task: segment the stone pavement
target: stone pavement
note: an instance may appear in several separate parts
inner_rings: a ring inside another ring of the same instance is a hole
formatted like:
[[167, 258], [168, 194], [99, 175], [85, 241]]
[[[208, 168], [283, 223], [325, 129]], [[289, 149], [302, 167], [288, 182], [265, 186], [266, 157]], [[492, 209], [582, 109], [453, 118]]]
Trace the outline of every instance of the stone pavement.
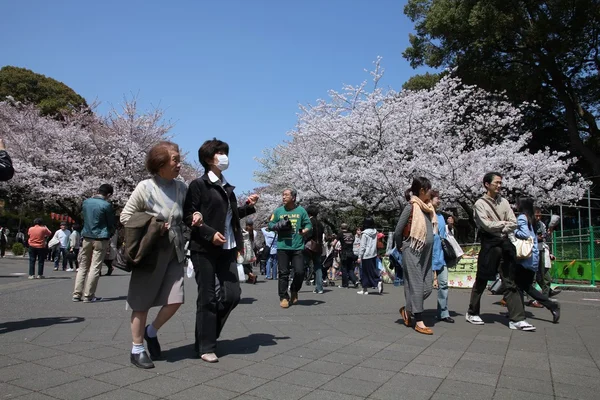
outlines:
[[[485, 295], [482, 308], [487, 325], [480, 327], [470, 325], [463, 319], [470, 292], [463, 290], [450, 290], [450, 304], [457, 322], [453, 324], [435, 323], [433, 337], [420, 335], [400, 323], [398, 309], [403, 302], [402, 288], [386, 286], [384, 295], [358, 296], [356, 290], [332, 288], [322, 295], [312, 294], [313, 287], [303, 287], [299, 304], [285, 311], [279, 307], [275, 281], [262, 281], [255, 285], [243, 284], [243, 301], [231, 315], [219, 344], [220, 363], [208, 364], [192, 357], [196, 292], [194, 281], [186, 278], [187, 302], [159, 334], [165, 358], [152, 370], [141, 370], [129, 365], [130, 336], [129, 323], [130, 314], [124, 307], [129, 276], [121, 272], [114, 276], [101, 278], [97, 295], [108, 297], [106, 302], [89, 304], [71, 302], [74, 273], [53, 272], [47, 263], [46, 280], [28, 280], [26, 259], [0, 259], [0, 399], [127, 400], [164, 399], [254, 399], [290, 400], [369, 399], [600, 399], [600, 356], [599, 335], [600, 293], [571, 292], [558, 295], [564, 308], [560, 324], [552, 325], [548, 310], [529, 309], [531, 322], [539, 328], [533, 333], [509, 330], [497, 296]], [[431, 310], [435, 309], [435, 298], [429, 298], [425, 305]], [[428, 312], [427, 317], [433, 323], [433, 312]]]

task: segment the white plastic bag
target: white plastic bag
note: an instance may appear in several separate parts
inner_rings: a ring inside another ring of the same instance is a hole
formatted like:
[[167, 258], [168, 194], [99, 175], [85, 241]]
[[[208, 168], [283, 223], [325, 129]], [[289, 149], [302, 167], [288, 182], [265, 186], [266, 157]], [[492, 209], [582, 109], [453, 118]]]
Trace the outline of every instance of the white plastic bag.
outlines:
[[190, 258], [188, 258], [187, 263], [187, 277], [189, 278], [193, 278], [194, 276], [194, 269], [193, 264]]
[[237, 267], [239, 282], [244, 282], [246, 281], [246, 277], [244, 271], [243, 265], [239, 263], [238, 262]]

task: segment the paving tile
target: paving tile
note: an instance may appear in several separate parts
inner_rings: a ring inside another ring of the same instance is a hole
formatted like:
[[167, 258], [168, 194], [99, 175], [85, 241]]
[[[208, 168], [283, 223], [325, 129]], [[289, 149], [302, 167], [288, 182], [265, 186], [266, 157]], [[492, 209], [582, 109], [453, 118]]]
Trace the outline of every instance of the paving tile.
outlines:
[[34, 364], [26, 363], [22, 363], [13, 365], [2, 368], [0, 368], [0, 381], [7, 382], [23, 378], [42, 375], [53, 371], [50, 368]]
[[303, 366], [298, 369], [302, 370], [331, 375], [339, 375], [343, 373], [349, 369], [353, 367], [353, 365], [344, 364], [319, 360], [317, 360]]
[[267, 364], [280, 366], [292, 369], [296, 369], [301, 367], [312, 362], [314, 360], [309, 359], [291, 356], [285, 355], [278, 355], [269, 359], [264, 361]]
[[51, 397], [39, 392], [31, 392], [24, 395], [18, 397], [18, 399], [25, 400], [56, 400], [55, 398]]
[[476, 371], [483, 372], [491, 374], [500, 374], [502, 368], [502, 364], [496, 364], [462, 359], [454, 365], [454, 369], [462, 369], [470, 371]]
[[422, 365], [426, 365], [446, 367], [451, 368], [457, 363], [459, 358], [452, 358], [440, 357], [422, 354], [420, 354], [410, 363], [417, 363]]
[[177, 393], [166, 397], [170, 400], [227, 400], [235, 398], [239, 395], [239, 393], [204, 385], [197, 385], [199, 386], [192, 387]]
[[11, 385], [7, 383], [0, 383], [0, 399], [4, 400], [6, 399], [10, 399], [26, 394], [30, 393], [32, 391], [17, 386]]
[[442, 378], [442, 379], [446, 378], [452, 369], [453, 368], [441, 366], [419, 364], [415, 360], [406, 366], [401, 372], [414, 375], [426, 376], [431, 377]]
[[252, 376], [242, 374], [237, 372], [233, 372], [204, 382], [204, 385], [211, 386], [223, 389], [240, 393], [243, 393], [268, 382], [268, 380]]
[[385, 384], [379, 388], [369, 396], [369, 399], [386, 400], [427, 400], [431, 399], [434, 393], [429, 391], [417, 389], [412, 387], [399, 388], [391, 385]]
[[435, 393], [442, 393], [460, 397], [464, 399], [476, 399], [480, 400], [492, 399], [495, 389], [494, 387], [485, 385], [461, 381], [446, 379], [441, 384]]
[[152, 370], [144, 370], [131, 366], [131, 367], [115, 370], [95, 376], [94, 379], [114, 385], [122, 387], [135, 383], [143, 381], [157, 377], [157, 373]]
[[394, 388], [400, 392], [407, 388], [417, 388], [422, 391], [434, 393], [443, 380], [444, 379], [417, 375], [414, 375], [401, 372], [392, 377], [389, 381], [383, 385], [389, 388]]
[[329, 382], [320, 388], [324, 390], [347, 394], [357, 396], [367, 397], [380, 387], [380, 383], [364, 381], [355, 379], [351, 379], [343, 377], [339, 377], [329, 381]]
[[27, 343], [10, 343], [10, 345], [4, 345], [0, 346], [0, 355], [8, 355], [20, 353], [24, 353], [28, 352], [42, 349], [42, 347], [33, 344]]
[[88, 400], [154, 400], [158, 398], [148, 394], [142, 393], [124, 388], [119, 388], [119, 389], [101, 394], [102, 395], [94, 396]]
[[459, 361], [474, 361], [491, 364], [496, 364], [502, 366], [504, 363], [504, 357], [492, 356], [487, 355], [479, 353], [465, 352]]
[[11, 356], [0, 356], [0, 368], [4, 368], [4, 367], [16, 365], [24, 362], [24, 361], [10, 357]]
[[296, 400], [301, 398], [311, 392], [312, 389], [305, 387], [292, 384], [285, 384], [284, 386], [279, 382], [271, 381], [246, 393], [250, 395], [271, 400]]
[[68, 400], [82, 400], [119, 388], [116, 386], [112, 385], [92, 379], [87, 378], [44, 390], [43, 393], [59, 399]]
[[338, 363], [348, 365], [356, 365], [360, 363], [370, 356], [362, 356], [358, 355], [335, 352], [327, 355], [320, 360]]
[[84, 357], [79, 355], [73, 354], [63, 354], [61, 355], [34, 361], [36, 364], [43, 365], [52, 368], [64, 369], [64, 368], [94, 361], [92, 358]]
[[551, 362], [552, 373], [564, 373], [581, 375], [591, 377], [600, 380], [600, 370], [594, 365], [592, 366], [584, 364], [577, 365], [569, 364], [561, 362]]
[[553, 369], [552, 373], [552, 377], [554, 382], [586, 387], [597, 389], [600, 393], [600, 381], [596, 378], [583, 375], [574, 374], [561, 372], [555, 372]]
[[599, 396], [597, 389], [590, 388], [574, 385], [566, 384], [558, 382], [554, 382], [554, 392], [555, 396], [560, 397], [572, 399], [583, 400], [597, 400]]
[[309, 359], [316, 360], [332, 352], [329, 350], [315, 349], [304, 347], [300, 347], [293, 349], [283, 353], [283, 355], [292, 356]]
[[147, 380], [132, 384], [127, 387], [129, 389], [144, 393], [163, 398], [177, 393], [186, 389], [197, 385], [196, 383], [180, 379], [173, 378], [168, 376], [159, 375]]
[[387, 381], [396, 374], [394, 371], [389, 371], [378, 369], [369, 368], [360, 366], [355, 366], [341, 375], [342, 377], [359, 380], [379, 383], [383, 383]]
[[86, 341], [85, 342], [81, 342], [74, 342], [53, 346], [54, 349], [70, 353], [77, 353], [87, 351], [101, 347], [103, 346], [99, 343]]
[[369, 358], [358, 365], [364, 367], [383, 370], [387, 371], [400, 372], [407, 364], [407, 362], [398, 361], [382, 359], [374, 358]]
[[338, 393], [319, 389], [312, 392], [306, 396], [301, 399], [304, 400], [361, 400], [365, 397], [359, 397], [343, 393]]
[[501, 374], [504, 376], [523, 378], [538, 380], [550, 382], [552, 380], [551, 377], [550, 371], [541, 369], [537, 369], [525, 367], [517, 366], [510, 366], [506, 365], [502, 370]]
[[521, 391], [514, 389], [502, 388], [497, 388], [493, 398], [493, 400], [553, 400], [555, 399], [553, 395], [542, 394], [529, 392]]
[[292, 383], [297, 385], [315, 389], [323, 385], [336, 377], [334, 375], [330, 375], [302, 370], [295, 370], [277, 378], [276, 377], [276, 381], [287, 383]]
[[115, 371], [120, 369], [127, 368], [121, 365], [106, 362], [102, 360], [94, 360], [83, 364], [79, 364], [64, 368], [61, 369], [68, 373], [76, 374], [87, 377], [92, 377], [112, 371]]
[[[227, 371], [232, 372], [245, 367], [256, 364], [254, 362], [230, 357], [220, 357], [219, 362], [212, 364], [208, 364], [212, 367], [223, 370]], [[197, 363], [206, 365], [207, 363], [200, 360]]]
[[264, 363], [259, 363], [237, 370], [239, 373], [251, 376], [253, 376], [265, 379], [272, 380], [280, 376], [288, 373], [292, 371], [292, 369], [279, 366], [272, 365]]
[[377, 358], [394, 361], [404, 362], [408, 363], [418, 356], [418, 353], [414, 353], [398, 351], [389, 350], [385, 349], [374, 355], [373, 358]]
[[227, 375], [229, 372], [222, 370], [202, 365], [194, 365], [186, 367], [167, 373], [166, 375], [173, 378], [185, 380], [193, 382], [199, 384], [221, 376]]
[[129, 353], [120, 349], [114, 347], [108, 346], [94, 347], [96, 348], [86, 349], [76, 353], [81, 356], [94, 358], [97, 359], [105, 359], [121, 355], [128, 355]]
[[438, 393], [434, 393], [430, 400], [462, 400], [462, 397], [458, 396], [455, 396], [450, 394], [437, 392]]
[[462, 369], [457, 369], [455, 368], [448, 374], [447, 379], [451, 380], [467, 382], [478, 384], [486, 385], [495, 387], [497, 383], [498, 379], [498, 374], [491, 374], [483, 372], [471, 371], [466, 370]]
[[37, 349], [29, 351], [13, 354], [10, 356], [18, 359], [28, 361], [41, 360], [41, 359], [53, 357], [66, 354], [64, 352], [50, 348], [38, 347]]
[[530, 392], [549, 395], [554, 395], [552, 383], [548, 381], [544, 381], [528, 378], [520, 377], [504, 376], [500, 376], [497, 387], [499, 387], [517, 390], [519, 391]]
[[48, 371], [41, 375], [33, 374], [10, 382], [11, 385], [19, 386], [26, 389], [39, 391], [81, 379], [80, 375], [71, 375], [67, 374], [62, 371]]

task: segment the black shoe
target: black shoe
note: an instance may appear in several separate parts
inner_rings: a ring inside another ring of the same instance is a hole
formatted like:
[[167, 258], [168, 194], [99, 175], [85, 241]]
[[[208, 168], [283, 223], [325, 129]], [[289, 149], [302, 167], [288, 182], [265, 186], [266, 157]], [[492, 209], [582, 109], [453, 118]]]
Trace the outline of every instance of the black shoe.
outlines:
[[130, 356], [130, 360], [132, 364], [139, 368], [146, 369], [150, 369], [155, 367], [150, 357], [146, 351], [143, 352], [139, 354], [131, 354]]
[[106, 276], [110, 276], [114, 270], [114, 268], [112, 267], [110, 268], [109, 268], [106, 274]]
[[552, 314], [553, 318], [553, 323], [557, 324], [560, 318], [560, 308], [557, 308], [553, 310], [550, 310]]
[[149, 325], [147, 325], [145, 329], [144, 335], [144, 339], [145, 339], [147, 344], [148, 350], [152, 359], [154, 360], [158, 360], [161, 356], [161, 348], [158, 340], [157, 337], [152, 338], [148, 336], [147, 331]]
[[561, 293], [561, 289], [551, 289], [549, 293], [549, 297], [552, 297], [557, 295]]
[[453, 318], [449, 317], [444, 317], [446, 318], [441, 318], [440, 321], [448, 323], [453, 323], [456, 321]]

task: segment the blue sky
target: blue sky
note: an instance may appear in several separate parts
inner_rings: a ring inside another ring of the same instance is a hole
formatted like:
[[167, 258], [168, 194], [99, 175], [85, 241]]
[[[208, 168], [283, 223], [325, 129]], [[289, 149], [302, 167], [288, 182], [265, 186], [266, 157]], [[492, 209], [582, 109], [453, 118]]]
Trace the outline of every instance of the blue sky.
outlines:
[[145, 109], [155, 106], [165, 109], [167, 119], [174, 123], [175, 140], [196, 159], [198, 148], [204, 140], [215, 137], [230, 143], [230, 168], [226, 174], [239, 193], [260, 186], [253, 179], [253, 172], [260, 167], [254, 160], [266, 148], [281, 143], [297, 121], [298, 106], [326, 97], [328, 89], [340, 89], [343, 84], [357, 84], [369, 78], [364, 69], [370, 69], [377, 56], [382, 56], [386, 73], [383, 84], [398, 89], [415, 72], [401, 55], [407, 46], [412, 24], [403, 14], [404, 1], [371, 0], [241, 1], [102, 1], [94, 2], [65, 0], [56, 2], [20, 0], [2, 4], [2, 39], [0, 43], [0, 66], [11, 65], [28, 68], [63, 82], [90, 101], [96, 99], [103, 102], [98, 111], [105, 112], [112, 105], [119, 106], [125, 96], [137, 95], [139, 104]]

